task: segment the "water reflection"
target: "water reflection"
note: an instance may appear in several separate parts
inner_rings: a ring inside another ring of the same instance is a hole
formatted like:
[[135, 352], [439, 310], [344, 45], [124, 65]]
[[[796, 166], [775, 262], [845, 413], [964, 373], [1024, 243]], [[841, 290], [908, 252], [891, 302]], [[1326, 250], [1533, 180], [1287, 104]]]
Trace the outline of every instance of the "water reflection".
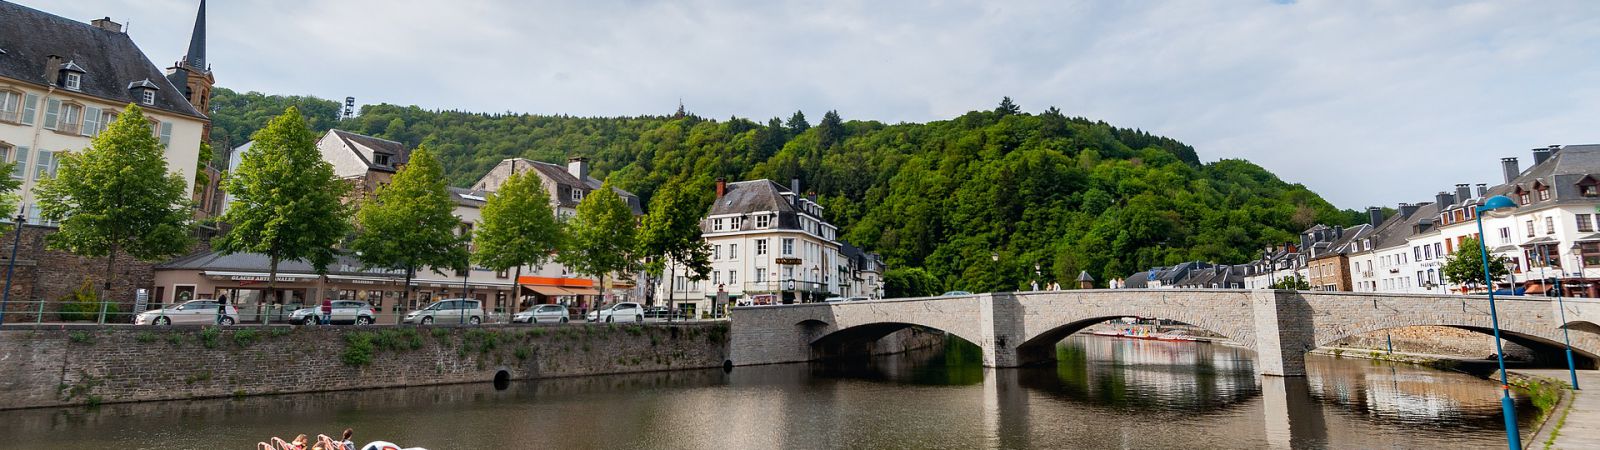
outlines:
[[1073, 336], [1062, 343], [1054, 366], [1011, 370], [983, 369], [975, 348], [961, 347], [854, 361], [705, 370], [515, 382], [501, 392], [489, 384], [104, 406], [96, 409], [54, 409], [0, 412], [0, 435], [17, 448], [245, 448], [268, 436], [356, 429], [360, 440], [381, 438], [432, 448], [1207, 448], [1343, 448], [1455, 446], [1492, 447], [1502, 444], [1495, 385], [1470, 377], [1407, 366], [1376, 365], [1363, 360], [1310, 359], [1308, 378], [1255, 377], [1250, 352], [1225, 346]]

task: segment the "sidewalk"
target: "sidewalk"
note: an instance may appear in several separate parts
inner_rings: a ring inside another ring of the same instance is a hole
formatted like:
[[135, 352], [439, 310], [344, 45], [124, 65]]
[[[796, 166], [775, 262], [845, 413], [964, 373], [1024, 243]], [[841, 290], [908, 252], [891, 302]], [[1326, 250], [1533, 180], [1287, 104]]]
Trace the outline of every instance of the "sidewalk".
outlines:
[[[1594, 448], [1600, 444], [1600, 371], [1592, 370], [1579, 370], [1578, 379], [1582, 390], [1572, 391], [1571, 406], [1554, 442], [1550, 449], [1575, 449]], [[1516, 372], [1540, 376], [1560, 381], [1565, 385], [1571, 380], [1568, 371], [1563, 369], [1512, 369]], [[1548, 430], [1556, 426], [1562, 420], [1561, 411], [1557, 411], [1551, 418], [1546, 431], [1537, 436], [1535, 441], [1525, 443], [1525, 447], [1533, 449], [1544, 448], [1544, 441], [1549, 435]]]

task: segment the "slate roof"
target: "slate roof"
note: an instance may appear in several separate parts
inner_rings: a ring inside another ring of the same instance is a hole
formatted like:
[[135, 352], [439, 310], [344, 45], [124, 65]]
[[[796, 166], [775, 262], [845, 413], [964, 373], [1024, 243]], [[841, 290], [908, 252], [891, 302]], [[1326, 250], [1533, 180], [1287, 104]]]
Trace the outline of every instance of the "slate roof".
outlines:
[[452, 199], [457, 205], [478, 208], [483, 207], [486, 203], [488, 193], [485, 191], [454, 187], [447, 187]]
[[[270, 268], [270, 259], [267, 255], [258, 253], [244, 253], [224, 254], [218, 251], [207, 251], [193, 254], [155, 265], [155, 270], [193, 270], [216, 271], [267, 272]], [[362, 264], [352, 256], [340, 255], [327, 268], [329, 275], [386, 276], [393, 276], [395, 272], [380, 269], [362, 270]], [[314, 269], [309, 263], [302, 260], [280, 261], [279, 273], [298, 274], [314, 273]]]
[[116, 32], [0, 0], [0, 65], [0, 77], [13, 79], [43, 88], [49, 87], [47, 73], [55, 71], [57, 67], [46, 67], [49, 55], [56, 55], [83, 69], [80, 93], [118, 104], [137, 103], [140, 99], [127, 86], [146, 79], [157, 85], [155, 104], [144, 107], [206, 120], [206, 116], [187, 101], [181, 89], [173, 85], [156, 65], [150, 61], [126, 33]]
[[[765, 212], [777, 212], [777, 222], [768, 229], [788, 230], [801, 230], [800, 215], [805, 214], [793, 204], [785, 194], [791, 194], [790, 189], [770, 180], [762, 179], [727, 183], [722, 197], [714, 200], [708, 215], [713, 216], [718, 215], [747, 214]], [[710, 220], [702, 220], [702, 227], [705, 232], [711, 232]], [[754, 220], [744, 220], [744, 229], [754, 229]]]
[[1148, 288], [1148, 281], [1151, 277], [1150, 271], [1136, 273], [1131, 275], [1125, 279], [1122, 285], [1124, 288], [1137, 289]]
[[[357, 155], [369, 169], [393, 173], [397, 171], [398, 166], [403, 165], [409, 161], [411, 151], [404, 144], [394, 141], [359, 134], [337, 129], [331, 129], [328, 133], [338, 138], [357, 154]], [[379, 152], [390, 154], [390, 160], [389, 164], [376, 164], [374, 155]]]
[[[576, 208], [580, 202], [573, 201], [568, 190], [577, 187], [581, 187], [586, 196], [594, 190], [599, 189], [603, 186], [603, 182], [593, 177], [588, 177], [584, 180], [580, 180], [568, 171], [567, 167], [556, 164], [519, 158], [512, 158], [517, 162], [528, 166], [534, 169], [544, 178], [553, 182], [567, 189], [558, 188], [555, 194], [557, 202], [561, 207]], [[644, 214], [641, 201], [634, 193], [614, 187], [611, 189], [625, 201], [636, 216]]]
[[1597, 199], [1583, 197], [1576, 184], [1587, 176], [1592, 176], [1600, 182], [1600, 144], [1563, 145], [1544, 162], [1533, 166], [1525, 170], [1510, 183], [1498, 185], [1488, 190], [1488, 196], [1505, 195], [1518, 201], [1516, 191], [1518, 187], [1531, 192], [1536, 182], [1553, 188], [1551, 200], [1539, 201], [1536, 193], [1529, 193], [1530, 205], [1537, 206], [1560, 203], [1593, 203]]

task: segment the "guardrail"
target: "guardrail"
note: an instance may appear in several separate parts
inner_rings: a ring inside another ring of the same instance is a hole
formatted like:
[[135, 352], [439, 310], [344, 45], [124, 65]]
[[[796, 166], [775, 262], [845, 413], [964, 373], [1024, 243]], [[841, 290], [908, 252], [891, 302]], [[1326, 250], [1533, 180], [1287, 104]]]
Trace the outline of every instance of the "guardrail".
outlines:
[[[21, 301], [13, 300], [7, 303], [0, 329], [7, 324], [48, 324], [67, 323], [117, 325], [230, 325], [237, 326], [260, 325], [264, 315], [273, 324], [323, 325], [319, 307], [300, 307], [271, 305], [264, 311], [256, 305], [235, 305], [231, 313], [219, 316], [214, 305], [208, 308], [189, 310], [177, 309], [180, 304], [153, 304], [140, 311], [123, 310], [130, 306], [122, 302]], [[389, 312], [337, 313], [332, 317], [334, 325], [465, 325], [510, 324], [515, 313], [499, 312], [465, 315], [435, 314], [426, 323], [420, 318], [430, 316], [420, 315], [408, 323], [405, 317], [419, 310]], [[687, 317], [681, 312], [669, 318], [666, 314], [647, 313], [644, 322], [650, 323], [727, 321], [727, 316], [717, 317], [706, 315]], [[585, 323], [588, 311], [572, 308], [565, 323]], [[296, 314], [296, 310], [308, 308], [313, 312]], [[142, 314], [148, 314], [143, 322], [135, 320]], [[539, 324], [557, 321], [540, 319]]]

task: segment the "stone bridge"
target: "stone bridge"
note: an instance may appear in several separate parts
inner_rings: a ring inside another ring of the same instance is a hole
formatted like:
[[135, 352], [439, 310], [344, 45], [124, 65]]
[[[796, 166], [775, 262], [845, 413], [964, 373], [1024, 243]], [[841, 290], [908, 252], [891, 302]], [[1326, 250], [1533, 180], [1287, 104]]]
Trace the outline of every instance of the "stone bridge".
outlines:
[[[1231, 290], [1119, 289], [980, 294], [971, 296], [893, 299], [870, 301], [742, 307], [732, 311], [731, 358], [736, 366], [807, 361], [825, 356], [858, 351], [892, 332], [913, 326], [937, 329], [980, 346], [986, 367], [1012, 367], [1051, 361], [1055, 344], [1069, 335], [1099, 322], [1126, 317], [1170, 319], [1205, 328], [1257, 352], [1256, 371], [1263, 375], [1305, 376], [1304, 356], [1308, 351], [1354, 335], [1406, 326], [1446, 326], [1490, 333], [1489, 301], [1483, 296], [1391, 294], [1268, 290]], [[1502, 338], [1536, 350], [1560, 348], [1563, 327], [1569, 327], [1574, 354], [1592, 364], [1600, 354], [1600, 303], [1594, 299], [1566, 299], [1565, 324], [1555, 301], [1544, 297], [1497, 297]]]

